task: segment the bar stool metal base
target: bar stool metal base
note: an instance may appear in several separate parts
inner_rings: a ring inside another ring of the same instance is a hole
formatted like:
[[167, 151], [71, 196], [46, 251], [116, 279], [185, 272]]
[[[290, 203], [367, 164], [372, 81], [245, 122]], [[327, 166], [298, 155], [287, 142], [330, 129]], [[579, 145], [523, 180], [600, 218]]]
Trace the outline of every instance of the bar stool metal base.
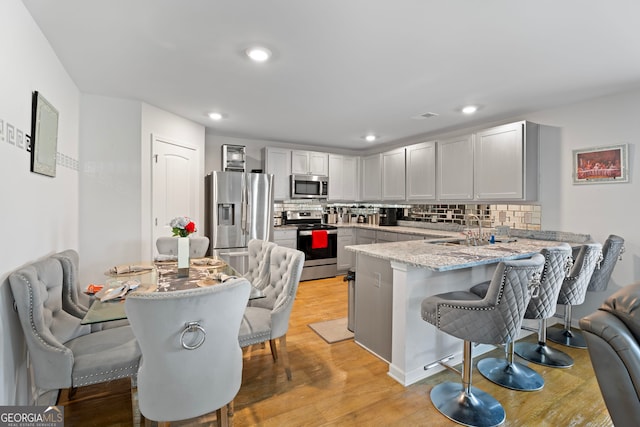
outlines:
[[556, 343], [575, 348], [586, 349], [587, 347], [585, 338], [580, 333], [570, 330], [551, 327], [547, 329], [547, 338], [552, 341]]
[[487, 379], [499, 385], [513, 390], [522, 391], [536, 391], [542, 389], [544, 385], [544, 379], [534, 370], [520, 363], [515, 362], [511, 363], [506, 359], [502, 358], [486, 358], [481, 360], [477, 364], [477, 369]]
[[515, 353], [520, 357], [530, 362], [549, 367], [560, 368], [570, 368], [574, 363], [573, 359], [568, 355], [561, 351], [548, 346], [546, 344], [523, 342], [519, 342], [515, 344]]
[[469, 393], [465, 392], [463, 385], [459, 383], [446, 382], [438, 385], [432, 389], [430, 394], [431, 400], [437, 410], [449, 419], [466, 426], [479, 427], [493, 427], [502, 424], [506, 418], [506, 414], [501, 404], [493, 397], [489, 394], [473, 386], [469, 386]]

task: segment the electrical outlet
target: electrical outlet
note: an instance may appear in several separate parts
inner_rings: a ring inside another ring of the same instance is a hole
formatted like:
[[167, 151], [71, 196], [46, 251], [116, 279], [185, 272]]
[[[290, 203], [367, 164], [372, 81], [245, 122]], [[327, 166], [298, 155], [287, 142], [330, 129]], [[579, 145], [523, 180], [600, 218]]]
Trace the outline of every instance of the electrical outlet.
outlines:
[[374, 273], [375, 281], [374, 286], [380, 288], [381, 286], [381, 273], [377, 272]]

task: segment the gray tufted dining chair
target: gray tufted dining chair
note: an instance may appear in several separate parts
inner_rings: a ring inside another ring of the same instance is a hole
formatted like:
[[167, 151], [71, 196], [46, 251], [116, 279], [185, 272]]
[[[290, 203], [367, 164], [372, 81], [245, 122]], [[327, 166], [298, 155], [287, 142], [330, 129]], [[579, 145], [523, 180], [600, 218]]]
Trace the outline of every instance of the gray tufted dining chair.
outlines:
[[238, 333], [243, 313], [249, 297], [250, 285], [246, 279], [238, 278], [214, 286], [169, 292], [139, 293], [128, 296], [125, 302], [125, 309], [142, 352], [142, 357], [137, 379], [139, 408], [148, 426], [151, 420], [158, 421], [158, 425], [166, 425], [170, 422], [192, 418], [216, 411], [218, 425], [225, 425], [228, 420], [228, 407], [232, 407], [232, 402], [241, 387], [243, 358], [238, 339]]
[[43, 260], [32, 263], [10, 274], [9, 281], [32, 364], [36, 391], [36, 405], [38, 397], [45, 391], [66, 388], [74, 388], [129, 377], [135, 377], [141, 353], [130, 326], [120, 327], [92, 333], [89, 326], [80, 324], [80, 319], [64, 310], [62, 300], [63, 272], [61, 264], [58, 259], [50, 257]]
[[[70, 249], [52, 255], [53, 258], [58, 259], [61, 264], [63, 272], [62, 304], [64, 310], [76, 317], [83, 319], [92, 303], [91, 297], [80, 291], [79, 278], [78, 280], [79, 254], [74, 250]], [[94, 331], [129, 325], [128, 321], [125, 319], [93, 324], [91, 326], [91, 330]]]
[[252, 300], [250, 305], [246, 308], [240, 328], [239, 341], [241, 347], [247, 347], [251, 345], [263, 343], [269, 341], [274, 362], [278, 361], [278, 354], [275, 340], [278, 339], [288, 381], [292, 378], [286, 344], [286, 335], [289, 325], [289, 320], [301, 276], [304, 260], [304, 253], [295, 249], [277, 246], [271, 251], [270, 270], [270, 281], [262, 290], [266, 298]]
[[539, 319], [538, 343], [519, 342], [514, 345], [514, 353], [524, 359], [545, 366], [560, 368], [568, 368], [573, 366], [573, 360], [568, 354], [547, 345], [546, 335], [547, 319], [554, 315], [559, 292], [565, 278], [569, 272], [573, 263], [571, 246], [565, 243], [558, 246], [541, 249], [541, 253], [545, 258], [545, 264], [542, 275], [539, 296], [536, 298], [532, 298], [525, 313], [525, 319]]
[[599, 243], [589, 243], [581, 246], [577, 252], [571, 272], [564, 280], [559, 293], [557, 304], [565, 305], [564, 320], [564, 327], [558, 328], [554, 326], [547, 328], [547, 336], [550, 341], [571, 347], [587, 349], [585, 338], [579, 332], [571, 329], [572, 310], [572, 306], [580, 304], [584, 302], [589, 282], [593, 273], [602, 259], [602, 245]]
[[594, 291], [598, 292], [606, 290], [609, 284], [610, 278], [617, 261], [622, 259], [622, 255], [624, 252], [624, 239], [621, 237], [613, 234], [608, 236], [602, 248], [602, 255], [603, 259], [599, 268], [595, 269], [592, 275], [587, 288], [587, 291]]
[[257, 239], [253, 239], [248, 242], [249, 261], [248, 270], [243, 276], [245, 278], [256, 288], [261, 290], [269, 284], [270, 270], [270, 262], [272, 249], [277, 246], [276, 243]]
[[493, 344], [503, 344], [511, 342], [517, 338], [531, 293], [537, 288], [544, 263], [544, 256], [537, 254], [530, 259], [500, 262], [495, 271], [484, 299], [469, 291], [457, 291], [430, 296], [423, 300], [421, 306], [422, 319], [444, 332], [464, 341], [462, 383], [445, 382], [437, 385], [431, 390], [430, 397], [436, 409], [448, 418], [463, 425], [484, 427], [497, 426], [504, 422], [506, 415], [503, 407], [493, 396], [471, 385], [472, 381], [472, 343]]
[[[189, 235], [189, 253], [191, 258], [201, 258], [206, 256], [209, 246], [209, 239], [205, 236], [197, 236]], [[177, 237], [171, 236], [172, 237], [163, 236], [156, 239], [156, 247], [159, 254], [166, 255], [172, 255], [177, 257], [178, 251], [178, 242]]]

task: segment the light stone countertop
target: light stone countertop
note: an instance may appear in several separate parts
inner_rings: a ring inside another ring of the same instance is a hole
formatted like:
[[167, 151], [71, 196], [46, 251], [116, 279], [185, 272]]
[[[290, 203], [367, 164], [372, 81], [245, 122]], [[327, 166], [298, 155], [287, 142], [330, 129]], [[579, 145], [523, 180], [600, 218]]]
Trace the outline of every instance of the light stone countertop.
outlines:
[[446, 271], [476, 266], [480, 265], [497, 263], [501, 261], [527, 258], [539, 252], [542, 248], [554, 246], [561, 242], [553, 241], [522, 239], [508, 243], [499, 243], [480, 246], [472, 246], [449, 244], [433, 244], [438, 239], [431, 239], [361, 245], [346, 246], [345, 249], [357, 253], [365, 254], [373, 257], [402, 263], [435, 271]]

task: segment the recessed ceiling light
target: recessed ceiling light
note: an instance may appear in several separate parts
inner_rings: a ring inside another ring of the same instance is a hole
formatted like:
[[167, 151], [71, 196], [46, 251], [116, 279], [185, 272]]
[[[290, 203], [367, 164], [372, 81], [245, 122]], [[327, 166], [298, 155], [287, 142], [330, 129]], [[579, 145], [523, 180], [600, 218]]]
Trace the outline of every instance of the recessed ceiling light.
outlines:
[[461, 111], [465, 114], [472, 114], [476, 112], [478, 108], [478, 107], [474, 105], [471, 105], [463, 107]]
[[270, 50], [266, 48], [257, 46], [249, 48], [245, 51], [248, 57], [254, 61], [259, 62], [265, 62], [270, 58], [272, 54]]
[[377, 136], [373, 134], [369, 134], [364, 137], [364, 139], [368, 142], [372, 142], [376, 140], [377, 138]]
[[209, 117], [213, 120], [220, 120], [224, 117], [223, 116], [221, 113], [217, 112], [213, 112], [209, 114]]

